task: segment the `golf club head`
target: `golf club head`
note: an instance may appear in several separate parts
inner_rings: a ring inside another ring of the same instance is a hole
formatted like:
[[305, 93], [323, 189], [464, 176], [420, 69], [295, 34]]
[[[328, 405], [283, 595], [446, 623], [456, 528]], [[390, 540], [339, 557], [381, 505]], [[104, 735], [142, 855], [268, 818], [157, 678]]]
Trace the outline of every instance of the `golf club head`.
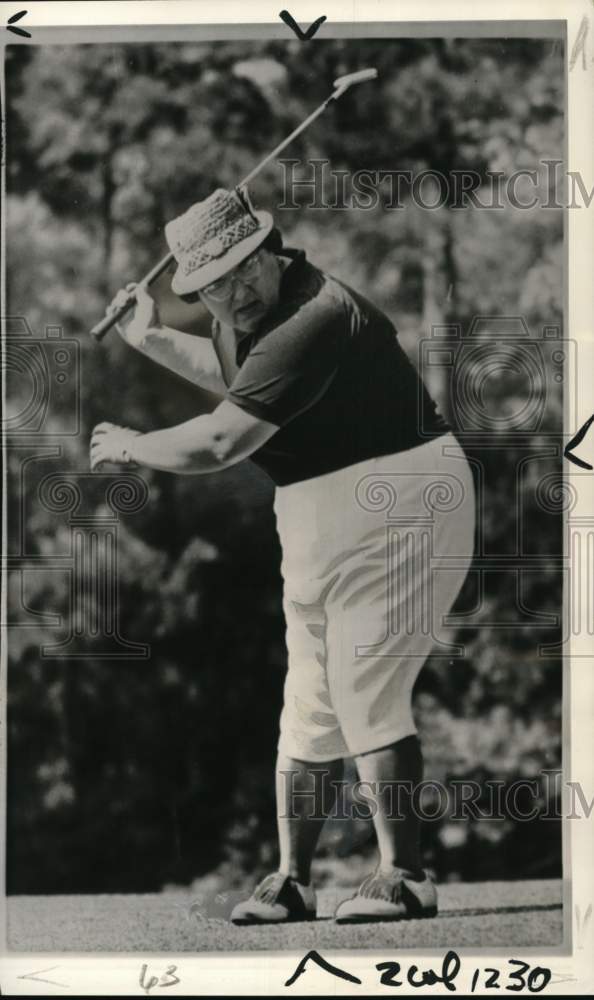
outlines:
[[334, 82], [335, 91], [332, 96], [336, 99], [341, 96], [344, 92], [352, 86], [378, 77], [378, 71], [374, 68], [368, 68], [337, 78]]

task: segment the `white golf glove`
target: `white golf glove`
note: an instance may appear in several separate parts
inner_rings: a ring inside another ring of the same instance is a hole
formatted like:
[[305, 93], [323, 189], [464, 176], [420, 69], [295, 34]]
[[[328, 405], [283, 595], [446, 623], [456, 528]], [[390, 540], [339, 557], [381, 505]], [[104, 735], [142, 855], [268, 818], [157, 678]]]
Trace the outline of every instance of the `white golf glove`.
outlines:
[[137, 349], [141, 349], [144, 338], [149, 330], [160, 328], [161, 322], [156, 304], [143, 284], [129, 283], [126, 288], [119, 290], [106, 310], [106, 315], [110, 315], [115, 312], [128, 301], [132, 292], [136, 293], [136, 303], [133, 307], [115, 326], [122, 339], [131, 346]]
[[90, 457], [91, 471], [96, 471], [103, 463], [126, 464], [134, 464], [130, 450], [134, 438], [138, 437], [142, 432], [126, 427], [122, 427], [108, 422], [103, 422], [95, 427], [92, 433], [90, 447]]

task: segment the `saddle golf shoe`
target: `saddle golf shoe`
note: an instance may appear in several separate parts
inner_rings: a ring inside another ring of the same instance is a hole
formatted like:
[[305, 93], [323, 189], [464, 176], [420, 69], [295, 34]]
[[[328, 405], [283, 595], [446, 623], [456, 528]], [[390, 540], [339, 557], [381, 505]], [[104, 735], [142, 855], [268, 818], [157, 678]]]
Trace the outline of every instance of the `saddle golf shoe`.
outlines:
[[259, 924], [276, 924], [316, 919], [316, 897], [313, 888], [299, 883], [291, 877], [281, 872], [277, 872], [265, 877], [255, 890], [250, 898], [237, 904], [231, 914], [231, 922], [238, 925]]
[[395, 868], [389, 871], [377, 870], [363, 881], [355, 896], [342, 902], [336, 910], [335, 919], [337, 923], [348, 923], [430, 918], [437, 915], [437, 894], [435, 886], [425, 872], [422, 880], [416, 880], [411, 877], [412, 873], [400, 868]]

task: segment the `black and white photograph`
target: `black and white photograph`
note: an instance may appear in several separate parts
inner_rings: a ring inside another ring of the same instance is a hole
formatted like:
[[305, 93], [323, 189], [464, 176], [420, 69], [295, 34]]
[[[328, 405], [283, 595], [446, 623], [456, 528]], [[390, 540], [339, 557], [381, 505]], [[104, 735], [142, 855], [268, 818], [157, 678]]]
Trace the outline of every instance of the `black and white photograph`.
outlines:
[[[587, 908], [574, 905], [577, 870], [570, 835], [591, 836], [591, 786], [580, 779], [570, 700], [570, 665], [584, 670], [592, 651], [573, 654], [575, 636], [593, 633], [592, 584], [581, 597], [580, 573], [592, 571], [591, 448], [584, 424], [588, 403], [574, 393], [587, 358], [569, 321], [568, 224], [588, 216], [592, 177], [568, 164], [568, 80], [593, 71], [563, 19], [319, 25], [308, 41], [297, 9], [269, 24], [37, 27], [11, 4], [3, 45], [4, 182], [3, 415], [5, 541], [3, 583], [6, 958], [34, 952], [48, 970], [68, 956], [139, 955], [124, 992], [183, 991], [180, 970], [184, 957], [244, 953], [285, 956], [278, 980], [254, 975], [247, 992], [362, 990], [361, 967], [367, 992], [420, 986], [488, 992], [493, 985], [480, 952], [499, 955], [498, 987], [536, 992], [577, 986], [560, 957], [592, 942]], [[68, 983], [58, 968], [39, 977], [51, 994]]]

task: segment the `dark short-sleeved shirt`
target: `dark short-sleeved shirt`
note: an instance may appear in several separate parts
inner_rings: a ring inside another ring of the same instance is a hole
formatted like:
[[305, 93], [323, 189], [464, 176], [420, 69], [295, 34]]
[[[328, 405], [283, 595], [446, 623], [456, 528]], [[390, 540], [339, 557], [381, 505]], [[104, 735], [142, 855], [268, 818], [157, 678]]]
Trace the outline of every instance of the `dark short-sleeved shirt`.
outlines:
[[256, 332], [244, 334], [213, 322], [213, 342], [228, 389], [226, 398], [251, 415], [279, 426], [278, 432], [250, 456], [280, 486], [315, 477], [368, 459], [407, 450], [451, 429], [438, 412], [421, 379], [399, 343], [394, 325], [381, 311], [354, 290], [313, 266], [302, 251], [283, 249], [282, 254], [292, 259], [282, 275], [278, 305], [266, 316]]

